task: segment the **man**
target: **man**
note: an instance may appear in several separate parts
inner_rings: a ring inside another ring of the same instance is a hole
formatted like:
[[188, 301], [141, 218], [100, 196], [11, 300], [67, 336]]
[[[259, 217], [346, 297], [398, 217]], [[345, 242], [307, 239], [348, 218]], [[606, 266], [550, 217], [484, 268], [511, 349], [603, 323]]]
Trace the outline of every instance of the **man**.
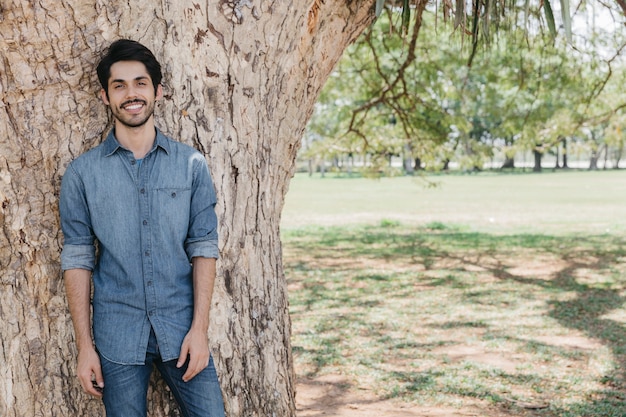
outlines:
[[[184, 417], [223, 417], [224, 409], [220, 388], [208, 346], [209, 311], [216, 271], [217, 243], [216, 195], [205, 158], [193, 148], [167, 138], [154, 126], [154, 103], [163, 97], [160, 64], [145, 46], [131, 40], [119, 40], [112, 44], [98, 65], [97, 72], [102, 87], [100, 96], [114, 116], [114, 128], [103, 143], [74, 160], [68, 167], [62, 181], [60, 204], [61, 223], [65, 241], [61, 257], [69, 306], [75, 331], [78, 353], [77, 375], [84, 390], [91, 395], [102, 397], [108, 417], [146, 417], [148, 384], [153, 365], [158, 369], [178, 402]], [[91, 280], [93, 280], [93, 321], [90, 317]]]

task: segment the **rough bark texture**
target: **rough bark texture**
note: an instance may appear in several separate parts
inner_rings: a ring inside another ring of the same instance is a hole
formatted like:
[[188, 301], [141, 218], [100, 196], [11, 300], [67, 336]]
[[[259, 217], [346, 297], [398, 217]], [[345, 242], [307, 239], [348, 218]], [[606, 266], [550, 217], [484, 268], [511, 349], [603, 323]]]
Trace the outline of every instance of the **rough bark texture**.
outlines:
[[[205, 152], [218, 190], [221, 254], [209, 337], [222, 383], [228, 416], [295, 416], [294, 390], [287, 294], [282, 266], [279, 230], [280, 215], [302, 133], [320, 89], [344, 49], [372, 20], [373, 0], [268, 2], [256, 0], [198, 2], [163, 0], [158, 2], [87, 0], [60, 1], [52, 0], [4, 0], [0, 2], [0, 287], [0, 416], [94, 416], [103, 414], [100, 402], [83, 394], [74, 375], [76, 351], [59, 266], [59, 253], [62, 245], [57, 206], [60, 179], [69, 161], [98, 143], [111, 124], [104, 105], [98, 100], [94, 66], [103, 47], [116, 38], [129, 37], [150, 46], [163, 65], [165, 98], [157, 108], [157, 124], [167, 133]], [[150, 416], [178, 415], [167, 393], [151, 391]]]

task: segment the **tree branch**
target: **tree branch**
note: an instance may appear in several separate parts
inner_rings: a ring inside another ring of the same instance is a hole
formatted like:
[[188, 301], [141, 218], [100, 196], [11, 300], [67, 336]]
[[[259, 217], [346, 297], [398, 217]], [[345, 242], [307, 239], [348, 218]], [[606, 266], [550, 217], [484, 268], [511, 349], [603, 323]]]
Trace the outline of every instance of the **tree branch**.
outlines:
[[[407, 49], [407, 56], [400, 66], [397, 72], [396, 77], [392, 79], [388, 79], [381, 67], [379, 58], [374, 47], [368, 39], [368, 43], [371, 47], [375, 62], [377, 72], [384, 81], [386, 85], [382, 88], [379, 95], [353, 110], [348, 129], [346, 134], [353, 133], [364, 139], [367, 145], [367, 140], [365, 136], [358, 128], [357, 120], [363, 120], [359, 116], [378, 105], [383, 104], [389, 105], [399, 97], [402, 97], [404, 94], [389, 96], [399, 84], [404, 83], [405, 74], [408, 68], [413, 64], [416, 59], [415, 49], [416, 51], [417, 41], [422, 24], [422, 17], [428, 1], [426, 0], [418, 0], [415, 10], [414, 24]], [[398, 107], [390, 106], [391, 107], [398, 111]], [[403, 117], [399, 120], [405, 120]], [[401, 110], [398, 114], [402, 114]]]

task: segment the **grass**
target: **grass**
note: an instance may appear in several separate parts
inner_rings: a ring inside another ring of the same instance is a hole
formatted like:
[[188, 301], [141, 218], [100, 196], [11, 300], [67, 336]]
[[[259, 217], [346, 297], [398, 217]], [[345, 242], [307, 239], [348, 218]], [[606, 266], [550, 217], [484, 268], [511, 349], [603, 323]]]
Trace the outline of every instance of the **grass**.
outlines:
[[626, 233], [626, 171], [562, 172], [516, 174], [440, 175], [428, 177], [428, 182], [418, 177], [383, 178], [379, 180], [342, 177], [296, 175], [291, 182], [284, 209], [282, 224], [284, 228], [295, 228], [305, 225], [337, 225], [349, 223], [379, 224], [381, 220], [399, 221], [405, 224], [424, 224], [436, 221], [446, 225], [461, 225], [472, 230], [493, 233], [513, 231], [517, 233], [551, 232], [557, 234], [579, 232], [596, 234], [607, 233]]
[[[421, 404], [460, 407], [475, 403], [502, 416], [626, 416], [626, 248], [626, 220], [620, 217], [626, 210], [626, 173], [617, 172], [502, 176], [493, 175], [444, 177], [446, 182], [433, 191], [406, 177], [387, 180], [294, 178], [283, 215], [284, 264], [289, 286], [296, 371], [300, 376], [343, 375], [353, 381], [354, 387], [372, 390], [380, 397]], [[509, 211], [500, 213], [498, 222], [477, 221], [493, 215], [495, 204], [465, 199], [481, 199], [493, 193]], [[534, 220], [529, 224], [519, 221], [520, 216]], [[509, 199], [500, 195], [509, 189]]]

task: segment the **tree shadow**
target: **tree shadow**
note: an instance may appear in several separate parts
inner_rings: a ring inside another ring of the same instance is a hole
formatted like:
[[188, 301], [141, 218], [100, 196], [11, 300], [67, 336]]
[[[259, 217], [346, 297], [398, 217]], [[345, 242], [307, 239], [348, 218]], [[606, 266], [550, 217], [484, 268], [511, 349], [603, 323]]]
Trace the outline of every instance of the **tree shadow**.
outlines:
[[[568, 405], [567, 409], [552, 406], [541, 414], [545, 416], [609, 416], [626, 415], [626, 326], [622, 322], [609, 318], [608, 314], [622, 308], [626, 300], [626, 286], [620, 275], [626, 260], [626, 238], [606, 235], [590, 236], [556, 236], [536, 234], [498, 235], [462, 231], [440, 227], [436, 230], [418, 230], [399, 227], [331, 228], [320, 229], [315, 237], [316, 250], [311, 252], [311, 240], [291, 240], [288, 245], [318, 259], [339, 258], [351, 259], [353, 263], [342, 264], [338, 268], [349, 269], [361, 260], [373, 259], [387, 262], [413, 265], [427, 271], [435, 271], [444, 260], [451, 271], [481, 270], [501, 281], [542, 288], [555, 294], [568, 293], [568, 298], [554, 297], [547, 302], [548, 310], [547, 315], [565, 328], [575, 330], [597, 341], [610, 350], [616, 364], [600, 381], [604, 388], [590, 394], [589, 399]], [[549, 278], [511, 272], [517, 266], [508, 262], [506, 253], [514, 254], [526, 250], [530, 256], [549, 255], [558, 261], [559, 267]], [[431, 386], [435, 375], [427, 371], [411, 372], [395, 375], [408, 391], [419, 391]], [[431, 278], [428, 285], [441, 287], [462, 288], [472, 285], [452, 274], [437, 278]], [[497, 403], [505, 403], [496, 392], [484, 387], [476, 391], [458, 392], [462, 396], [490, 398]], [[594, 273], [599, 271], [606, 275], [618, 276], [613, 282], [603, 283], [584, 279], [586, 272]], [[449, 327], [485, 327], [485, 323], [474, 321], [456, 321], [442, 324]], [[467, 294], [469, 301], [477, 304], [491, 297], [488, 293], [473, 292]], [[388, 276], [372, 273], [360, 279], [381, 282], [388, 280]], [[383, 333], [378, 334], [374, 331], [371, 336], [376, 337], [389, 348], [391, 341], [384, 341]], [[503, 412], [520, 415], [520, 410], [511, 411], [509, 406], [503, 406]], [[324, 297], [329, 294], [321, 290], [315, 297]], [[363, 320], [357, 314], [349, 320]], [[336, 299], [339, 304], [347, 299]], [[521, 377], [511, 375], [506, 378]]]
[[[552, 279], [538, 279], [506, 272], [511, 266], [501, 261], [490, 267], [480, 261], [480, 256], [475, 260], [470, 260], [465, 257], [458, 258], [462, 262], [487, 269], [494, 276], [504, 281], [511, 281], [526, 285], [540, 286], [551, 291], [576, 294], [566, 301], [552, 300], [548, 302], [549, 308], [548, 316], [556, 320], [561, 326], [578, 331], [590, 338], [595, 339], [610, 350], [616, 364], [613, 370], [604, 375], [601, 382], [606, 388], [594, 393], [591, 400], [570, 405], [567, 409], [551, 407], [550, 412], [558, 416], [626, 416], [626, 324], [604, 317], [609, 313], [622, 308], [626, 302], [626, 285], [604, 285], [581, 283], [578, 278], [586, 271], [609, 271], [616, 265], [624, 264], [626, 260], [626, 239], [614, 236], [578, 236], [574, 241], [563, 244], [564, 237], [539, 235], [501, 236], [500, 241], [509, 239], [518, 242], [521, 247], [533, 248], [539, 251], [552, 254], [561, 260], [566, 266], [558, 271]], [[488, 245], [489, 250], [482, 252], [482, 255], [493, 255], [492, 246]], [[489, 240], [489, 235], [485, 235], [484, 239]], [[456, 256], [446, 252], [446, 256]]]

